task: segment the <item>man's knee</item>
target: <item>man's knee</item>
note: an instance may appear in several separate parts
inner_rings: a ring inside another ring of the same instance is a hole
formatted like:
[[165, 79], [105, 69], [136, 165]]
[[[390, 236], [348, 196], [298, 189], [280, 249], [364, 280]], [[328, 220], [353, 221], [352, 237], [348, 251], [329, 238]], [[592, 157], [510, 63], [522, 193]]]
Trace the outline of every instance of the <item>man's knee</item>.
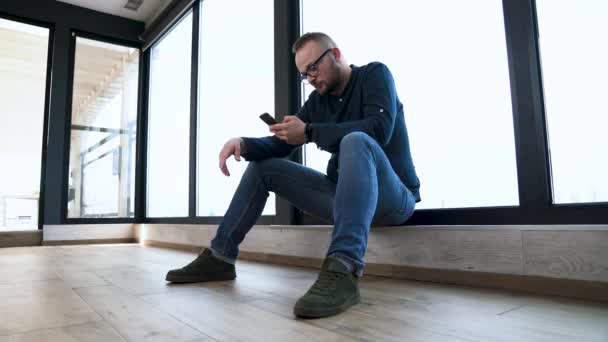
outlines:
[[266, 159], [258, 160], [250, 162], [248, 167], [253, 168], [259, 170], [264, 170], [276, 168], [280, 163], [285, 160], [278, 158], [268, 158]]
[[363, 147], [369, 146], [374, 141], [367, 133], [356, 131], [358, 132], [352, 132], [348, 134], [343, 137], [340, 143], [340, 150], [342, 151], [346, 149], [353, 149], [357, 150]]
[[248, 166], [248, 170], [259, 177], [265, 179], [266, 176], [270, 174], [277, 174], [276, 170], [279, 170], [283, 164], [287, 161], [285, 159], [277, 158], [268, 158], [261, 160], [251, 161]]

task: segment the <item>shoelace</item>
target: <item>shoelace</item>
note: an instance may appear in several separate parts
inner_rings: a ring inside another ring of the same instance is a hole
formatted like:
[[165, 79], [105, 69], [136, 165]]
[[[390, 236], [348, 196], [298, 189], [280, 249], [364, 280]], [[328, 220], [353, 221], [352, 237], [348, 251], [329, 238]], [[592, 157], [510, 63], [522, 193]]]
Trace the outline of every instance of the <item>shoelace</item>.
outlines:
[[321, 295], [325, 295], [336, 288], [336, 284], [339, 279], [343, 278], [346, 274], [338, 272], [326, 271], [322, 271], [319, 276], [317, 280], [313, 285], [310, 290], [311, 293]]

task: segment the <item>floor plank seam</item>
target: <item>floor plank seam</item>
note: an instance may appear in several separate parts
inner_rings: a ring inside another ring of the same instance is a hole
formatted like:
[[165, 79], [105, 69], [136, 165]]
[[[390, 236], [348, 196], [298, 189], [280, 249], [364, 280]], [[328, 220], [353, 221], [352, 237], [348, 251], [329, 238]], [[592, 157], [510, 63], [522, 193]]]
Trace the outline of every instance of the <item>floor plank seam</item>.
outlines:
[[100, 317], [102, 321], [106, 323], [116, 334], [126, 342], [129, 341], [128, 339], [119, 332], [117, 328], [104, 318], [102, 314], [93, 308], [77, 291], [73, 291], [87, 306], [88, 307]]
[[111, 324], [102, 317], [103, 321], [108, 325], [110, 329], [118, 335], [124, 342], [128, 342], [129, 340], [124, 336]]
[[10, 337], [16, 335], [20, 335], [29, 334], [37, 332], [41, 332], [47, 330], [66, 328], [73, 327], [83, 326], [94, 323], [103, 321], [105, 322], [101, 316], [100, 315], [101, 320], [90, 321], [79, 323], [74, 324], [58, 325], [54, 325], [42, 328], [33, 329], [24, 331], [17, 332], [12, 334], [4, 335], [0, 335], [0, 337]]
[[139, 295], [141, 296], [136, 296], [137, 299], [150, 305], [151, 305], [161, 312], [167, 315], [175, 320], [180, 323], [188, 327], [201, 334], [202, 336], [193, 340], [194, 341], [195, 341], [202, 338], [210, 338], [214, 341], [219, 341], [198, 328], [186, 322], [185, 322], [178, 317], [174, 315], [169, 311], [164, 310], [160, 305], [157, 305], [152, 303], [141, 297], [145, 296], [147, 295]]
[[528, 305], [519, 305], [519, 306], [509, 309], [503, 312], [498, 313], [497, 316], [501, 316], [514, 311], [522, 308]]

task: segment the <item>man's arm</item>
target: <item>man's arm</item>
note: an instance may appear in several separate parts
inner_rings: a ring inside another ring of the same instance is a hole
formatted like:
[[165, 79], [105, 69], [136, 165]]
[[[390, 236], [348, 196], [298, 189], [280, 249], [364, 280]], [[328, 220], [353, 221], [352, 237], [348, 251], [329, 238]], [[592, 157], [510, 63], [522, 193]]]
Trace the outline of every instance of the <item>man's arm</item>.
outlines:
[[241, 155], [248, 161], [260, 160], [268, 158], [282, 158], [288, 156], [298, 145], [291, 145], [273, 136], [268, 136], [259, 138], [242, 137], [241, 150]]
[[397, 96], [393, 78], [388, 68], [380, 62], [371, 66], [366, 77], [363, 92], [363, 105], [362, 112], [364, 119], [339, 123], [311, 123], [310, 127], [312, 135], [311, 140], [317, 144], [322, 149], [333, 153], [338, 151], [340, 142], [343, 137], [349, 133], [357, 131], [366, 133], [376, 140], [382, 146], [386, 145], [391, 138], [398, 109], [397, 106]]
[[[248, 161], [259, 160], [273, 157], [276, 158], [282, 158], [287, 156], [292, 153], [293, 150], [302, 144], [290, 144], [285, 141], [280, 139], [275, 136], [266, 136], [268, 137], [254, 138], [245, 137], [241, 138], [241, 155]], [[309, 111], [308, 100], [304, 106], [300, 109], [296, 115], [298, 118], [304, 122], [309, 122]]]

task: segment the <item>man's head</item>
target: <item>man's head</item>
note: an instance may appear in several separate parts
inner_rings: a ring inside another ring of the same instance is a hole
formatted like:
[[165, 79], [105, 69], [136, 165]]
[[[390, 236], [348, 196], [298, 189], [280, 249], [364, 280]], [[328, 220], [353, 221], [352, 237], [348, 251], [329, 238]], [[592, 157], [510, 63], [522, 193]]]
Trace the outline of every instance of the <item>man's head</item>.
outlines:
[[298, 69], [303, 80], [307, 80], [322, 96], [336, 91], [347, 82], [343, 79], [349, 75], [343, 71], [349, 68], [336, 44], [328, 35], [318, 32], [311, 32], [303, 35], [297, 39], [292, 48], [292, 52], [295, 53], [295, 62]]

